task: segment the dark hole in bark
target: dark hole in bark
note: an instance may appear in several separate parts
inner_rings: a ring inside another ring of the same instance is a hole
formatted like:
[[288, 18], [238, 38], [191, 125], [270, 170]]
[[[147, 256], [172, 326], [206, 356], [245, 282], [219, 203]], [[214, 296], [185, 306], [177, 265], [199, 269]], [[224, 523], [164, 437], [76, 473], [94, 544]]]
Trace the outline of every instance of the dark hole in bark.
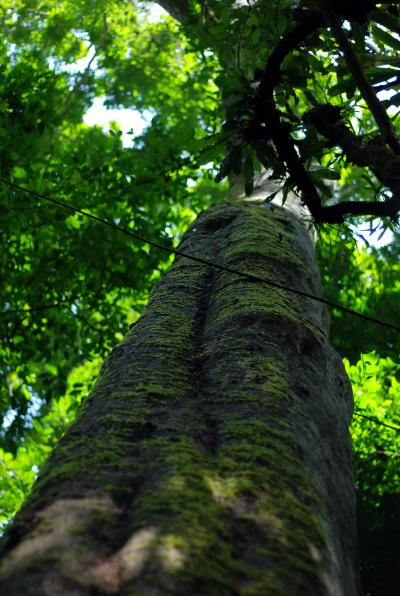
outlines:
[[156, 426], [152, 423], [149, 422], [139, 426], [139, 425], [135, 427], [133, 435], [134, 441], [138, 441], [150, 438], [154, 433], [156, 429]]
[[229, 216], [225, 217], [219, 217], [214, 219], [210, 219], [205, 222], [205, 231], [208, 233], [213, 233], [220, 229], [228, 226], [235, 218], [234, 216]]
[[314, 348], [314, 342], [310, 339], [306, 338], [301, 341], [300, 348], [300, 352], [306, 355], [307, 355], [311, 354]]
[[310, 395], [308, 390], [304, 387], [299, 385], [295, 385], [294, 388], [295, 394], [304, 399], [308, 398], [309, 396]]

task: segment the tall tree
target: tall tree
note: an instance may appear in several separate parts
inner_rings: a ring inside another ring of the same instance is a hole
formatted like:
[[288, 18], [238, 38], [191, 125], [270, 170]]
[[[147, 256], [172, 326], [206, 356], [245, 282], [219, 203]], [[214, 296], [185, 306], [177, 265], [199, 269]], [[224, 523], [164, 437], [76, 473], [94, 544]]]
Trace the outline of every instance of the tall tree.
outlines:
[[[305, 4], [293, 12], [292, 2], [278, 3], [271, 27], [271, 3], [175, 2], [162, 3], [183, 25], [194, 50], [202, 52], [204, 78], [210, 75], [207, 59], [222, 65], [218, 80], [227, 110], [222, 130], [201, 146], [199, 162], [214, 159], [227, 147], [217, 178], [231, 177], [230, 201], [219, 203], [201, 215], [186, 234], [173, 267], [153, 291], [147, 310], [106, 362], [95, 388], [42, 472], [30, 498], [17, 517], [5, 540], [1, 573], [3, 593], [91, 593], [212, 593], [353, 594], [359, 592], [355, 540], [355, 514], [348, 427], [352, 410], [351, 392], [340, 361], [328, 342], [328, 324], [314, 254], [309, 222], [341, 224], [345, 217], [370, 214], [394, 219], [397, 212], [398, 143], [391, 123], [375, 95], [374, 86], [394, 74], [374, 65], [370, 70], [371, 82], [364, 74], [374, 49], [360, 22], [372, 18], [374, 41], [385, 48], [384, 65], [396, 40], [387, 30], [398, 25], [397, 11], [386, 13], [368, 2], [362, 9], [338, 8], [327, 2]], [[323, 180], [349, 177], [342, 159], [373, 172], [365, 178], [376, 194], [374, 201], [363, 201], [359, 176], [355, 187], [356, 200], [347, 201], [345, 191], [333, 191]], [[120, 50], [107, 14], [95, 31], [95, 53], [107, 46], [103, 66]], [[114, 101], [125, 103], [124, 86], [135, 70], [129, 63], [112, 80]], [[42, 151], [47, 154], [75, 99], [64, 101]], [[153, 123], [152, 132], [162, 137], [166, 126], [161, 117]], [[154, 80], [149, 100], [166, 90]], [[344, 33], [343, 18], [351, 21], [353, 42]], [[361, 120], [356, 132], [348, 126], [353, 113]], [[72, 94], [90, 76], [88, 65]], [[171, 165], [163, 180], [174, 184]], [[20, 164], [13, 169], [14, 176], [25, 176]], [[344, 59], [336, 66], [338, 47]], [[138, 84], [145, 90], [149, 84], [146, 78]], [[178, 158], [174, 172], [185, 165]], [[330, 65], [337, 75], [324, 74]], [[395, 196], [384, 197], [383, 186]], [[332, 99], [326, 101], [325, 84]]]
[[[2, 570], [4, 593], [24, 593], [34, 581], [38, 593], [98, 590], [102, 593], [134, 592], [227, 594], [236, 593], [356, 593], [354, 529], [354, 501], [348, 428], [351, 412], [351, 394], [339, 359], [327, 343], [322, 310], [309, 300], [293, 298], [278, 290], [180, 258], [154, 291], [145, 314], [109, 358], [94, 391], [69, 432], [56, 449], [28, 502], [11, 529]], [[269, 273], [269, 279], [307, 291], [320, 292], [311, 242], [299, 223], [283, 210], [270, 211], [259, 207], [220, 204], [197, 219], [181, 247], [210, 260], [217, 254], [220, 263], [238, 264], [251, 274]]]

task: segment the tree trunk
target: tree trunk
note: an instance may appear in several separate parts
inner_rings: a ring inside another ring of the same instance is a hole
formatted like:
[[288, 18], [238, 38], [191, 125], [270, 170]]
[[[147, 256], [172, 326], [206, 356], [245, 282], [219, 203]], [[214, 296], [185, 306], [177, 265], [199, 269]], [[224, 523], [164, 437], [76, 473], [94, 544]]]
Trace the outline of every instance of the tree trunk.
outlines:
[[[145, 314], [108, 358], [92, 395], [84, 405], [77, 420], [53, 453], [30, 497], [8, 533], [4, 547], [0, 587], [1, 595], [43, 594], [48, 595], [130, 594], [145, 595], [354, 595], [359, 592], [355, 559], [355, 508], [348, 426], [352, 411], [351, 390], [339, 357], [328, 344], [326, 307], [316, 302], [179, 257], [153, 292]], [[197, 256], [312, 293], [321, 294], [313, 247], [308, 233], [294, 215], [278, 207], [227, 203], [219, 204], [200, 215], [185, 236], [180, 248]]]

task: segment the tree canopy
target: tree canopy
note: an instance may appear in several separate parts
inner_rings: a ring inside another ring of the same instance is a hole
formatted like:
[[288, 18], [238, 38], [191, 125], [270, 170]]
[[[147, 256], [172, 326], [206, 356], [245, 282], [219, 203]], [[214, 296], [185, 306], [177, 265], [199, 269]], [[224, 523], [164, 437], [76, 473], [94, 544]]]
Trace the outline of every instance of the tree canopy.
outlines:
[[[353, 3], [209, 0], [205, 2], [160, 3], [180, 6], [181, 24], [170, 16], [152, 17], [151, 2], [67, 0], [3, 0], [0, 9], [0, 179], [1, 286], [0, 403], [3, 422], [0, 432], [0, 519], [4, 525], [28, 493], [41, 464], [72, 421], [79, 406], [91, 387], [104, 357], [142, 313], [149, 291], [171, 262], [171, 255], [3, 182], [7, 181], [63, 201], [169, 248], [174, 247], [188, 224], [201, 209], [225, 197], [228, 176], [244, 175], [247, 195], [252, 193], [254, 172], [265, 166], [285, 193], [294, 189], [309, 208], [317, 230], [320, 267], [327, 298], [355, 310], [399, 325], [399, 299], [398, 144], [400, 13], [396, 2], [364, 3], [364, 8], [348, 13]], [[399, 431], [400, 334], [394, 330], [332, 310], [332, 341], [344, 358], [354, 388], [356, 412], [352, 428], [362, 533], [372, 524], [375, 536], [363, 540], [362, 556], [367, 588], [375, 595], [398, 554], [389, 537], [400, 524]], [[85, 124], [84, 115], [96, 97], [110, 108], [129, 108], [152, 115], [150, 123], [126, 144], [116, 122], [107, 130]], [[382, 248], [368, 243], [368, 230], [391, 231], [392, 241]]]

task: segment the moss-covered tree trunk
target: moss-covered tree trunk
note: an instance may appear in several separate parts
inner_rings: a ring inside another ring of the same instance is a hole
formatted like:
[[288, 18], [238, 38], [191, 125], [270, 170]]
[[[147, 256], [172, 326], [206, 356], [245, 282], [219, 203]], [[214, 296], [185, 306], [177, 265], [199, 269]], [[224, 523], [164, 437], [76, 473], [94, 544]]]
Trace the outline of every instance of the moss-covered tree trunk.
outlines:
[[[21, 511], [7, 537], [2, 558], [0, 592], [3, 596], [29, 594], [63, 595], [122, 594], [153, 595], [354, 595], [358, 593], [355, 557], [355, 512], [348, 427], [352, 409], [351, 391], [340, 360], [327, 341], [327, 317], [322, 304], [178, 257], [171, 269], [154, 290], [147, 311], [109, 358], [93, 393], [48, 462], [26, 506]], [[184, 237], [182, 249], [193, 254], [316, 294], [322, 293], [309, 234], [294, 217], [280, 208], [230, 203], [213, 207], [201, 215]]]

